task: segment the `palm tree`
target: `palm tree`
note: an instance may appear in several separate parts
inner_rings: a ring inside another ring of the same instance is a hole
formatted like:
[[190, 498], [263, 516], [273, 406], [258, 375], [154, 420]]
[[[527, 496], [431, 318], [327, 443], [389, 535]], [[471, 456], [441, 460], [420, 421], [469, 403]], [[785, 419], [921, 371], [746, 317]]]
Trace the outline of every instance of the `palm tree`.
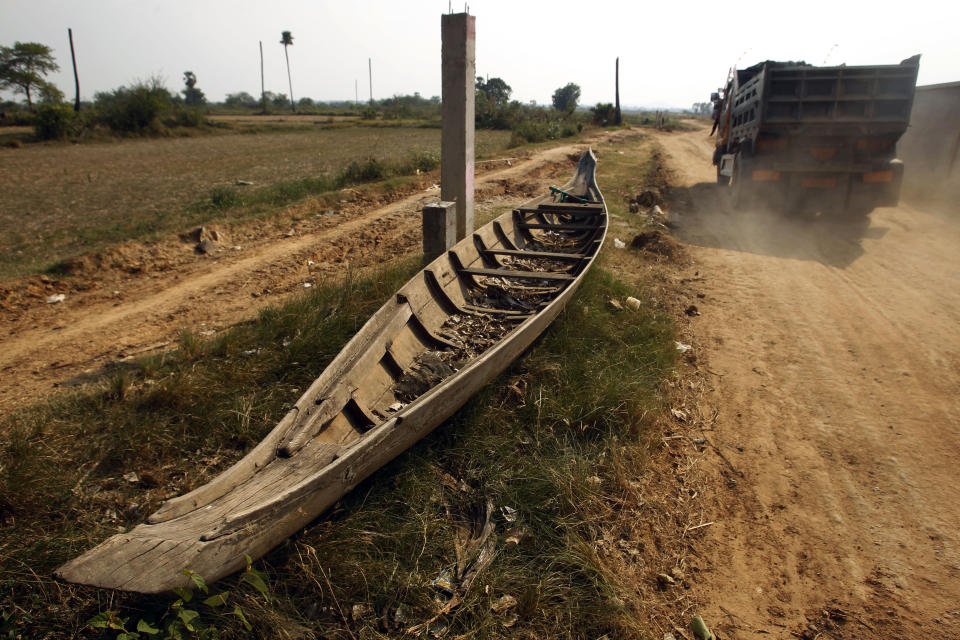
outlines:
[[279, 42], [284, 45], [285, 56], [288, 74], [288, 80], [290, 92], [290, 98], [292, 111], [295, 113], [295, 104], [292, 89], [292, 81], [290, 73], [288, 50], [288, 46], [293, 45], [293, 38], [290, 31], [282, 31], [282, 40]]

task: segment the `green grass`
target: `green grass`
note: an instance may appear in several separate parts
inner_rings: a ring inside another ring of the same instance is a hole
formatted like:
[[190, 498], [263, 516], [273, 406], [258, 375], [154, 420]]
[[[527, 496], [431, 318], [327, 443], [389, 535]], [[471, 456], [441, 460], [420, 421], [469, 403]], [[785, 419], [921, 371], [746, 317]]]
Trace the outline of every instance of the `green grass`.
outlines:
[[[372, 161], [382, 164], [387, 175], [413, 175], [417, 169], [424, 170], [425, 159], [439, 156], [440, 131], [432, 128], [367, 126], [360, 124], [344, 128], [303, 127], [275, 133], [208, 135], [188, 138], [134, 139], [77, 145], [42, 143], [17, 149], [0, 147], [0, 173], [4, 178], [4, 188], [0, 190], [0, 280], [45, 270], [63, 260], [127, 241], [151, 241], [213, 220], [225, 225], [252, 218], [267, 218], [295, 200], [370, 178], [361, 171], [354, 181], [338, 182], [353, 166], [362, 168]], [[477, 137], [477, 154], [497, 157], [508, 146], [510, 133], [479, 131]], [[252, 205], [244, 207], [211, 207], [211, 190], [232, 191]], [[237, 178], [254, 183], [250, 186], [235, 188]]]
[[[232, 590], [259, 636], [280, 638], [300, 629], [326, 637], [377, 637], [429, 620], [436, 611], [438, 594], [429, 582], [456, 561], [454, 538], [488, 502], [494, 506], [495, 556], [459, 606], [438, 620], [452, 635], [570, 637], [639, 635], [608, 567], [598, 558], [594, 544], [602, 521], [631, 488], [624, 478], [642, 464], [648, 429], [644, 415], [659, 406], [659, 391], [676, 358], [668, 319], [651, 310], [635, 314], [614, 309], [607, 300], [638, 294], [596, 266], [566, 310], [529, 351], [436, 431], [356, 488], [328, 513], [255, 564], [267, 572], [273, 598], [269, 602], [231, 577], [216, 586]], [[49, 576], [55, 567], [121, 528], [133, 526], [156, 508], [162, 498], [197, 486], [240, 457], [264, 435], [366, 319], [419, 265], [410, 259], [371, 276], [318, 286], [310, 293], [206, 342], [184, 331], [177, 350], [117, 371], [96, 390], [77, 393], [0, 418], [0, 497], [0, 607], [9, 627], [26, 637], [72, 637], [96, 614], [111, 609], [132, 620], [162, 618], [175, 598], [138, 596], [54, 583]], [[240, 621], [227, 614], [212, 614], [208, 620], [227, 637], [244, 637]], [[492, 612], [491, 603], [511, 594], [519, 604], [505, 615]], [[122, 477], [136, 471], [138, 483]]]

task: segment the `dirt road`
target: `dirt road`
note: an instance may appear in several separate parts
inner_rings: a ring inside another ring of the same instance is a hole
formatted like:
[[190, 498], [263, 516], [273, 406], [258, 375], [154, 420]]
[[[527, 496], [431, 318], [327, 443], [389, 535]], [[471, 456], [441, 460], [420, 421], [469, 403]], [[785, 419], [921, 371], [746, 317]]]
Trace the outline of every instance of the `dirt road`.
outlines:
[[[367, 267], [418, 251], [421, 240], [419, 213], [424, 203], [438, 199], [440, 189], [428, 187], [382, 205], [371, 201], [345, 202], [335, 213], [310, 200], [296, 206], [291, 228], [278, 229], [268, 223], [255, 223], [231, 231], [230, 243], [209, 257], [195, 254], [194, 242], [172, 238], [150, 245], [128, 244], [81, 265], [79, 273], [63, 280], [32, 276], [0, 284], [0, 410], [6, 410], [56, 391], [99, 380], [118, 363], [173, 344], [183, 328], [203, 337], [255, 315], [260, 309], [328, 278], [344, 275], [349, 269]], [[522, 202], [571, 170], [572, 160], [586, 145], [576, 144], [541, 150], [509, 166], [502, 164], [477, 177], [477, 217], [482, 217], [485, 211]], [[47, 305], [46, 296], [65, 291], [65, 301]]]
[[707, 437], [726, 458], [714, 458], [718, 495], [696, 592], [722, 638], [960, 638], [960, 329], [960, 210], [952, 217], [905, 205], [878, 210], [860, 223], [807, 220], [733, 209], [714, 183], [710, 138], [702, 131], [658, 135], [677, 186], [670, 192], [678, 239], [688, 247], [694, 261], [688, 273], [702, 316], [691, 319], [694, 346], [713, 389], [705, 401], [720, 411]]

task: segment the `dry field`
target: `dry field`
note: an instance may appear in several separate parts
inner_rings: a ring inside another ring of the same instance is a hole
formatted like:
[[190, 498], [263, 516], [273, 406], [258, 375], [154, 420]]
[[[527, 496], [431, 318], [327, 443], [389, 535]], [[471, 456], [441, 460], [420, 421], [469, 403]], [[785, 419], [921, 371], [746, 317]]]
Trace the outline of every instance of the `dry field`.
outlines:
[[236, 128], [253, 127], [285, 126], [284, 127], [294, 126], [311, 127], [317, 124], [340, 123], [360, 120], [358, 115], [339, 115], [333, 116], [313, 114], [279, 114], [263, 115], [252, 113], [250, 114], [211, 114], [207, 118], [215, 123], [224, 123]]
[[[0, 148], [0, 170], [5, 186], [0, 192], [0, 279], [42, 269], [58, 260], [129, 239], [141, 239], [159, 233], [181, 231], [209, 216], [198, 209], [210, 201], [210, 188], [234, 184], [237, 179], [253, 182], [252, 190], [278, 182], [301, 179], [335, 171], [354, 160], [363, 160], [371, 156], [383, 161], [399, 161], [417, 152], [439, 151], [440, 130], [423, 128], [351, 127], [242, 135], [238, 134], [170, 139], [149, 139], [78, 145], [54, 144], [29, 145], [19, 149]], [[510, 132], [482, 132], [478, 132], [477, 154], [494, 153], [506, 147]]]

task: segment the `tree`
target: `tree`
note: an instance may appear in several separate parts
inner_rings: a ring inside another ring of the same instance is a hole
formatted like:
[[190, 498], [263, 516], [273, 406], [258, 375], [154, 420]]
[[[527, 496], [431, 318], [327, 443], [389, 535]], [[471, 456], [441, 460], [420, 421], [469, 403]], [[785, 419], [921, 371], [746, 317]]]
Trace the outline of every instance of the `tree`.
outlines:
[[505, 129], [510, 128], [510, 106], [509, 98], [512, 92], [511, 88], [503, 79], [495, 77], [485, 80], [481, 77], [476, 78], [475, 122], [476, 126], [484, 128]]
[[40, 101], [45, 104], [58, 104], [62, 102], [64, 98], [64, 94], [54, 84], [47, 82], [43, 82], [38, 87], [38, 92], [40, 96]]
[[182, 90], [185, 104], [189, 106], [200, 106], [206, 103], [206, 99], [204, 94], [201, 89], [196, 88], [197, 78], [193, 72], [188, 70], [184, 72], [184, 80], [186, 88]]
[[259, 103], [252, 95], [246, 92], [238, 92], [236, 93], [228, 94], [224, 101], [224, 105], [243, 107], [252, 109], [257, 107]]
[[288, 46], [293, 45], [293, 38], [290, 31], [282, 31], [282, 39], [279, 43], [283, 44], [285, 53], [287, 70], [288, 72], [288, 79], [290, 94], [290, 104], [292, 110], [295, 114], [296, 110], [292, 88], [292, 82], [290, 70], [288, 51]]
[[12, 47], [0, 46], [0, 90], [12, 87], [15, 93], [22, 93], [26, 95], [29, 110], [33, 111], [32, 90], [52, 85], [43, 77], [48, 73], [60, 70], [52, 54], [52, 49], [45, 45], [33, 42], [22, 43], [16, 41]]
[[698, 102], [692, 104], [692, 110], [695, 114], [702, 115], [710, 115], [713, 110], [713, 103], [709, 102]]
[[573, 113], [577, 106], [581, 93], [580, 87], [574, 83], [568, 83], [567, 85], [556, 90], [552, 97], [552, 102], [554, 109], [569, 114]]
[[481, 77], [477, 77], [476, 90], [484, 94], [490, 104], [497, 106], [501, 106], [509, 102], [512, 89], [505, 81], [498, 77], [492, 78], [486, 81]]

